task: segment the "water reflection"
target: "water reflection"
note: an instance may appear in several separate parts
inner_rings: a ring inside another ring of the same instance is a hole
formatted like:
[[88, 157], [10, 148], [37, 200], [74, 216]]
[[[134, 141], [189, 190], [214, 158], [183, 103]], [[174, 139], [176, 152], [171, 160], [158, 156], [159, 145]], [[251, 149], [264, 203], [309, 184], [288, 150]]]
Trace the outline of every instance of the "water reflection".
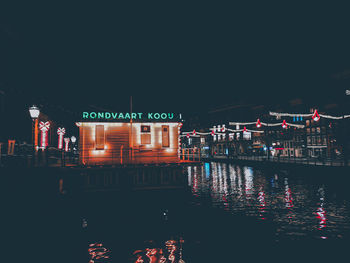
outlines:
[[[208, 203], [215, 207], [219, 207], [232, 214], [248, 216], [271, 222], [274, 226], [276, 240], [309, 238], [314, 237], [324, 239], [350, 237], [349, 231], [350, 227], [349, 208], [349, 202], [334, 195], [332, 200], [327, 200], [327, 207], [325, 201], [326, 185], [319, 185], [318, 179], [310, 180], [285, 171], [271, 173], [243, 166], [217, 163], [206, 163], [202, 166], [195, 167], [191, 166], [187, 168], [189, 179], [189, 184], [195, 197], [194, 204], [200, 206]], [[326, 213], [326, 209], [332, 209]], [[318, 233], [314, 235], [317, 228]]]
[[319, 221], [318, 229], [321, 233], [320, 237], [323, 239], [327, 239], [327, 237], [324, 230], [325, 230], [327, 218], [326, 217], [326, 212], [324, 207], [325, 195], [324, 189], [325, 188], [321, 187], [318, 189], [319, 197], [320, 200], [318, 208], [317, 207], [316, 217]]
[[[163, 247], [151, 248], [147, 248], [139, 250], [135, 250], [133, 253], [133, 258], [132, 262], [139, 263], [169, 263], [180, 262], [181, 259], [182, 261], [182, 249], [181, 244], [183, 241], [181, 238], [179, 243], [177, 240], [169, 240], [164, 242]], [[180, 242], [180, 250], [179, 248], [179, 244]]]
[[89, 245], [88, 251], [90, 258], [89, 263], [110, 262], [109, 261], [105, 261], [110, 258], [110, 250], [104, 247], [102, 243], [93, 243]]

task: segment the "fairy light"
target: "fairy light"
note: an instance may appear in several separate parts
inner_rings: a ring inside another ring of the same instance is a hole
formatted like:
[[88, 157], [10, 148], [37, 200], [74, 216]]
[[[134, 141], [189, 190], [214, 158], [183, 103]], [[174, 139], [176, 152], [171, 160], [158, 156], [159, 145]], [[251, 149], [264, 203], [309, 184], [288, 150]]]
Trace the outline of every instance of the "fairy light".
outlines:
[[323, 114], [319, 114], [316, 109], [313, 113], [306, 114], [298, 113], [286, 113], [270, 112], [268, 113], [272, 116], [281, 117], [300, 117], [301, 121], [303, 117], [310, 117], [316, 121], [317, 121], [321, 118], [334, 119], [341, 119], [350, 118], [350, 115], [335, 116]]

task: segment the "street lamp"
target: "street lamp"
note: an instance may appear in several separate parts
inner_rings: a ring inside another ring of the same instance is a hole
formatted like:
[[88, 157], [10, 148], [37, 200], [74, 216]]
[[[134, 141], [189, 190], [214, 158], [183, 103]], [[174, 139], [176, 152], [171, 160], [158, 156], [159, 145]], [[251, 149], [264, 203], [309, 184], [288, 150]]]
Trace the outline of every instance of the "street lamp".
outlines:
[[76, 141], [76, 137], [74, 136], [71, 137], [71, 142], [74, 144]]
[[33, 138], [33, 149], [36, 150], [38, 145], [38, 118], [40, 114], [40, 112], [39, 108], [34, 105], [30, 107], [29, 106], [29, 111], [31, 118], [32, 118], [34, 127], [33, 128], [34, 133]]
[[29, 110], [30, 115], [32, 119], [37, 119], [39, 116], [40, 112], [39, 108], [34, 105], [30, 107]]
[[32, 124], [32, 135], [33, 153], [32, 157], [33, 165], [35, 166], [36, 161], [35, 160], [36, 157], [35, 157], [38, 144], [38, 120], [40, 113], [40, 112], [39, 108], [34, 105], [30, 107], [29, 108], [29, 114], [33, 121]]

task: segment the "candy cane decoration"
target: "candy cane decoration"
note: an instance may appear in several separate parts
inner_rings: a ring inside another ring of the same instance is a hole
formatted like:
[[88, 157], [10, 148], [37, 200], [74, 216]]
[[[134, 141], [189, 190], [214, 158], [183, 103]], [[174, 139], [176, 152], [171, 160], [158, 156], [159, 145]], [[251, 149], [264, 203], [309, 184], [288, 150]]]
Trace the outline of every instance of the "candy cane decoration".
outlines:
[[44, 150], [48, 144], [47, 141], [47, 133], [50, 127], [50, 123], [49, 121], [45, 122], [41, 121], [39, 124], [39, 128], [41, 131], [41, 146]]
[[65, 133], [65, 128], [58, 128], [57, 133], [59, 137], [58, 138], [58, 149], [62, 149], [63, 147], [63, 137]]
[[68, 152], [68, 148], [70, 139], [67, 137], [65, 139], [64, 137], [65, 147], [65, 151]]

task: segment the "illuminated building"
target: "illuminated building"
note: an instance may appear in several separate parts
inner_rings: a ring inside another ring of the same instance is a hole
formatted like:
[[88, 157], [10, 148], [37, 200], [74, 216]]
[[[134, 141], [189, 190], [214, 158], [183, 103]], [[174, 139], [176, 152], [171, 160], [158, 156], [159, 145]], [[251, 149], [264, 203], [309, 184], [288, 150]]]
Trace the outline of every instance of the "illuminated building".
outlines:
[[141, 113], [90, 113], [84, 112], [82, 121], [75, 124], [79, 127], [79, 134], [80, 164], [87, 165], [107, 165], [124, 164], [171, 163], [179, 162], [178, 146], [179, 148], [179, 130], [180, 122], [175, 118], [173, 113], [149, 113], [145, 114]]

